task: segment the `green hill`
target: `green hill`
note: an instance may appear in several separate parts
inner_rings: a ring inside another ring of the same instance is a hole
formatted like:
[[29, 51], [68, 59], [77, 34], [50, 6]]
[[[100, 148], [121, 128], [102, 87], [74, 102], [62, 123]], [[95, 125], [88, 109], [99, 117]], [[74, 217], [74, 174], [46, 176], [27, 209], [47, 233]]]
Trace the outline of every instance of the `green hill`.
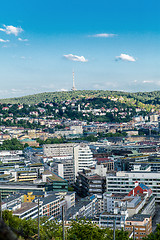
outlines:
[[[127, 122], [131, 120], [134, 116], [139, 115], [146, 116], [150, 113], [158, 113], [160, 110], [160, 91], [148, 92], [142, 92], [132, 93], [116, 91], [90, 90], [85, 90], [81, 91], [55, 92], [48, 92], [16, 98], [0, 99], [0, 114], [5, 118], [12, 116], [15, 118], [19, 117], [34, 116], [54, 116], [55, 119], [67, 118], [74, 119], [85, 120], [91, 122], [95, 121], [104, 122]], [[1, 124], [9, 125], [14, 124], [10, 121], [6, 122], [2, 120]], [[22, 122], [21, 123], [22, 126], [29, 127], [30, 123]], [[22, 108], [19, 108], [17, 104], [24, 104]]]
[[51, 102], [53, 101], [58, 102], [66, 100], [70, 100], [74, 98], [77, 99], [87, 98], [102, 97], [108, 96], [113, 93], [113, 95], [117, 94], [119, 95], [122, 93], [120, 92], [104, 91], [84, 90], [82, 91], [74, 91], [52, 92], [48, 92], [31, 95], [20, 97], [12, 98], [0, 99], [0, 102], [3, 103], [9, 103], [14, 104], [18, 103], [23, 104], [21, 103], [30, 104], [34, 104], [42, 102]]
[[66, 100], [76, 99], [91, 98], [101, 98], [112, 97], [116, 98], [117, 97], [119, 101], [123, 101], [131, 102], [138, 101], [142, 103], [143, 104], [149, 104], [155, 105], [160, 104], [160, 91], [148, 92], [141, 92], [133, 93], [116, 91], [112, 91], [94, 90], [81, 90], [83, 91], [79, 91], [57, 92], [48, 92], [31, 95], [20, 97], [12, 98], [0, 99], [1, 104], [2, 103], [21, 104], [36, 104], [42, 102], [60, 102]]

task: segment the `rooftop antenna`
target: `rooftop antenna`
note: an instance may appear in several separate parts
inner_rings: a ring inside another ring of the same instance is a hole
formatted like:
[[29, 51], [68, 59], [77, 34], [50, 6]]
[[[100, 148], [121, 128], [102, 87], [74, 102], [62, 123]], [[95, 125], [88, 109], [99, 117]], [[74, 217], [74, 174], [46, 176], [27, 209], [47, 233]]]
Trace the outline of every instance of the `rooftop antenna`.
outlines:
[[78, 90], [75, 88], [74, 73], [74, 69], [73, 72], [73, 86], [71, 90], [74, 91]]

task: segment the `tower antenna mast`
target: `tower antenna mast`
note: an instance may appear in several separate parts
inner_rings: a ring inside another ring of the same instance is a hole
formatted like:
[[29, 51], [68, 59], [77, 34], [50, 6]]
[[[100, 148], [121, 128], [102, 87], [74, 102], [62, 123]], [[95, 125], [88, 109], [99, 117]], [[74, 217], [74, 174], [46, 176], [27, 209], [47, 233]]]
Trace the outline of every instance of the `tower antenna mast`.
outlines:
[[71, 90], [74, 91], [78, 90], [75, 88], [74, 73], [74, 69], [73, 72], [73, 86]]

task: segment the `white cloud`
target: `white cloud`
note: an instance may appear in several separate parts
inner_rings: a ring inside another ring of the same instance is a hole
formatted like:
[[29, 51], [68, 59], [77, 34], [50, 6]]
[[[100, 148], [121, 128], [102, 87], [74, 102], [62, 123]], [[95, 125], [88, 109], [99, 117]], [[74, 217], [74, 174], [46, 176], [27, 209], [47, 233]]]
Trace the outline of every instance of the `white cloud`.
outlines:
[[65, 92], [69, 90], [63, 88], [61, 89], [60, 90], [60, 91], [64, 91]]
[[144, 80], [143, 83], [153, 83], [155, 81], [151, 80]]
[[0, 28], [0, 31], [2, 31], [6, 33], [7, 34], [15, 34], [13, 35], [18, 36], [19, 33], [23, 32], [23, 29], [20, 27], [15, 27], [11, 25], [9, 26], [4, 25], [3, 24], [4, 28]]
[[29, 40], [27, 39], [18, 38], [19, 41], [27, 42]]
[[107, 38], [117, 36], [116, 34], [104, 33], [99, 33], [101, 34], [90, 35], [90, 37], [104, 38]]
[[88, 62], [87, 58], [86, 60], [84, 56], [79, 56], [71, 54], [67, 54], [69, 55], [64, 55], [65, 58], [72, 61], [84, 62]]
[[126, 61], [135, 62], [136, 61], [135, 58], [129, 55], [125, 54], [120, 54], [120, 56], [116, 56], [116, 60], [122, 60]]
[[0, 42], [7, 43], [5, 42], [9, 42], [9, 40], [0, 39]]

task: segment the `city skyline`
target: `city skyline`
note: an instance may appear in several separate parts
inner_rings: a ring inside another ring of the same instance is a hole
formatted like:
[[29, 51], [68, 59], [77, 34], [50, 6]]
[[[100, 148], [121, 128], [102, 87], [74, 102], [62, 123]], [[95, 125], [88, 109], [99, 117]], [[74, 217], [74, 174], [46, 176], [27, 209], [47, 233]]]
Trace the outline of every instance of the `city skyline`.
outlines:
[[100, 0], [98, 3], [89, 1], [85, 2], [66, 1], [54, 2], [50, 0], [44, 2], [39, 0], [38, 4], [30, 1], [22, 3], [18, 0], [13, 2], [9, 0], [1, 4], [0, 15], [0, 47], [1, 53], [0, 57], [1, 63], [0, 72], [1, 86], [0, 93], [2, 98], [20, 96], [42, 92], [62, 91], [71, 90], [72, 86], [72, 71], [73, 67], [76, 75], [76, 88], [79, 90], [116, 90], [136, 92], [137, 91], [147, 91], [160, 90], [159, 51], [160, 28], [158, 25], [160, 18], [158, 11], [160, 4], [157, 0], [153, 2], [147, 1], [140, 1], [128, 2], [127, 0], [121, 1], [115, 0], [113, 3]]

